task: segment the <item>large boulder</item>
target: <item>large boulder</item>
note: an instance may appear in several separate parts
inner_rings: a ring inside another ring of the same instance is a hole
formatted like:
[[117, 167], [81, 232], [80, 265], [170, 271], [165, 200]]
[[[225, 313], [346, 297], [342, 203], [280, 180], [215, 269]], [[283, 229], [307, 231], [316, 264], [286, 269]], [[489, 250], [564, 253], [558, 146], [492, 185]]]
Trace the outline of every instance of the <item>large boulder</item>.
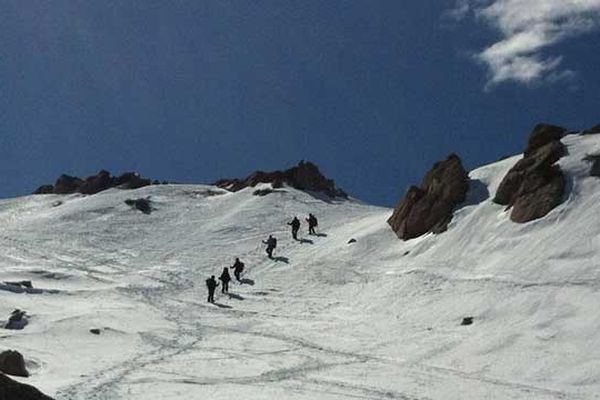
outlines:
[[257, 171], [253, 173], [244, 179], [222, 179], [213, 184], [219, 187], [235, 192], [248, 187], [253, 187], [261, 183], [270, 183], [273, 188], [281, 188], [285, 183], [290, 186], [299, 190], [322, 193], [331, 198], [339, 197], [344, 198], [349, 197], [344, 191], [336, 187], [334, 181], [323, 176], [317, 166], [310, 162], [301, 161], [298, 165], [283, 171], [273, 171], [269, 172]]
[[0, 353], [0, 372], [10, 375], [24, 377], [28, 377], [29, 375], [25, 365], [25, 361], [22, 355], [18, 351], [8, 350]]
[[534, 128], [530, 138], [523, 158], [514, 165], [500, 183], [493, 201], [498, 204], [505, 205], [512, 209], [510, 217], [514, 222], [522, 223], [541, 218], [546, 215], [554, 208], [561, 203], [564, 194], [565, 182], [563, 174], [556, 162], [565, 154], [565, 148], [560, 139], [566, 130], [562, 128], [541, 124]]
[[439, 233], [445, 231], [452, 218], [454, 209], [461, 203], [465, 201], [469, 185], [468, 173], [464, 168], [460, 159], [457, 155], [451, 154], [446, 160], [435, 163], [433, 167], [427, 174], [419, 187], [414, 186], [410, 187], [406, 194], [395, 209], [392, 215], [387, 221], [399, 238], [405, 240], [420, 236], [428, 232]]
[[561, 138], [566, 134], [567, 129], [562, 127], [543, 123], [541, 123], [535, 126], [528, 140], [528, 144], [524, 153], [525, 157], [529, 156], [539, 148], [544, 146], [552, 142], [560, 142]]
[[0, 400], [53, 400], [50, 397], [45, 395], [37, 389], [32, 386], [21, 383], [13, 380], [0, 372]]

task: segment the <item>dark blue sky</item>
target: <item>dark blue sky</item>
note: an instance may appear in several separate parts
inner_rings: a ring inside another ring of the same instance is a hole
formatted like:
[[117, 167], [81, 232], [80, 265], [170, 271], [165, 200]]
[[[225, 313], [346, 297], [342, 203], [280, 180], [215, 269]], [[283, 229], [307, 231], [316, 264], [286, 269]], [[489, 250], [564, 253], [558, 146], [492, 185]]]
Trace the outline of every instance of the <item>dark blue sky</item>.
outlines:
[[552, 52], [563, 57], [562, 66], [576, 72], [574, 80], [551, 83], [546, 81], [525, 85], [508, 81], [484, 91], [489, 75], [485, 66], [474, 61], [473, 54], [496, 42], [499, 33], [476, 17], [453, 22], [442, 16], [455, 2], [436, 0], [396, 1], [252, 1], [248, 0], [138, 1], [0, 1], [0, 198], [30, 193], [40, 184], [53, 182], [62, 172], [85, 177], [103, 168], [115, 173], [136, 169], [146, 177], [183, 182], [209, 183], [219, 178], [244, 176], [253, 171], [286, 168], [304, 159], [313, 161], [343, 189], [368, 202], [393, 206], [409, 184], [418, 183], [434, 161], [456, 151], [469, 169], [521, 151], [531, 128], [540, 120], [576, 129], [600, 123], [600, 35], [593, 32], [552, 46]]

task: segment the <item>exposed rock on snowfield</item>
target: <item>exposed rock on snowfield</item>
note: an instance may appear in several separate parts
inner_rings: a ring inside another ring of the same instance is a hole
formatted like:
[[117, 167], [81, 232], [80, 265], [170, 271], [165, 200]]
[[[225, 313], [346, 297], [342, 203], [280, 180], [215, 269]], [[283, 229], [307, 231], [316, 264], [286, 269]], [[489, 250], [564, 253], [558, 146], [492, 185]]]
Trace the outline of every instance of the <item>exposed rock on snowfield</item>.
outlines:
[[0, 353], [0, 372], [10, 375], [24, 377], [28, 377], [29, 374], [25, 366], [25, 361], [22, 355], [18, 351], [8, 350]]
[[565, 185], [563, 174], [559, 166], [554, 164], [565, 154], [565, 149], [560, 139], [566, 131], [564, 128], [544, 124], [540, 124], [535, 127], [530, 137], [528, 145], [523, 158], [514, 165], [501, 182], [494, 199], [495, 203], [512, 207], [511, 221], [522, 223], [541, 218], [562, 202]]
[[584, 160], [589, 162], [592, 164], [590, 170], [590, 174], [591, 176], [600, 177], [600, 154], [595, 154], [593, 155], [589, 155], [584, 158]]
[[323, 176], [316, 165], [310, 162], [301, 161], [298, 165], [284, 171], [274, 171], [270, 172], [256, 171], [244, 179], [223, 179], [216, 182], [216, 186], [235, 192], [248, 187], [253, 187], [261, 183], [270, 183], [273, 188], [281, 188], [285, 184], [299, 190], [323, 193], [332, 198], [338, 197], [347, 198], [347, 194], [342, 190], [336, 187], [334, 181]]
[[15, 309], [11, 314], [7, 323], [4, 328], [11, 330], [21, 330], [28, 324], [28, 320], [26, 312], [18, 309]]
[[152, 210], [151, 202], [149, 198], [140, 198], [136, 199], [129, 199], [125, 200], [125, 203], [130, 206], [144, 213], [145, 214], [149, 214], [153, 211]]
[[117, 177], [111, 176], [109, 172], [105, 170], [101, 170], [95, 175], [90, 176], [84, 180], [80, 178], [63, 174], [57, 180], [54, 185], [41, 185], [33, 194], [70, 194], [75, 193], [90, 194], [94, 194], [113, 187], [124, 189], [136, 189], [153, 184], [150, 179], [142, 178], [138, 173], [132, 172], [127, 172]]
[[52, 398], [48, 397], [32, 386], [20, 383], [13, 380], [0, 372], [0, 400], [52, 400]]
[[445, 231], [452, 218], [452, 213], [456, 206], [465, 201], [467, 191], [469, 187], [467, 171], [463, 168], [460, 158], [452, 153], [446, 160], [436, 163], [427, 174], [419, 187], [411, 186], [402, 201], [398, 204], [388, 222], [399, 238], [406, 240], [420, 236], [428, 232], [439, 233]]

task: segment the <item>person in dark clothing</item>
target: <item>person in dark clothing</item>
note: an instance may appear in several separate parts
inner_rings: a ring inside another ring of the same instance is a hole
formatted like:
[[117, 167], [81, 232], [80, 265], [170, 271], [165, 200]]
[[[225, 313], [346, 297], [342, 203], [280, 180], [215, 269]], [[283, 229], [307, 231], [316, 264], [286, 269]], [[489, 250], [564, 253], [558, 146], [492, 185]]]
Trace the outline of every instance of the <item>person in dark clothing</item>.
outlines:
[[269, 238], [265, 241], [262, 242], [267, 245], [266, 252], [267, 253], [269, 258], [273, 258], [272, 255], [274, 249], [276, 248], [277, 242], [276, 238], [271, 235], [269, 235]]
[[240, 276], [244, 269], [245, 264], [238, 259], [240, 258], [236, 258], [235, 262], [232, 267], [229, 267], [234, 270], [234, 275], [239, 283], [241, 280]]
[[208, 289], [208, 302], [210, 303], [214, 303], [214, 295], [215, 289], [220, 285], [216, 282], [214, 274], [212, 277], [206, 280], [206, 284]]
[[301, 224], [300, 225], [300, 220], [295, 216], [291, 222], [288, 222], [288, 226], [289, 224], [292, 228], [292, 235], [294, 240], [298, 240], [297, 237], [298, 232]]
[[313, 215], [314, 214], [309, 213], [309, 217], [306, 220], [309, 226], [309, 234], [314, 235], [316, 234], [315, 229], [315, 228], [318, 224], [317, 218]]
[[229, 273], [229, 271], [227, 267], [225, 267], [219, 279], [222, 283], [222, 293], [228, 293], [229, 282], [231, 281], [231, 277]]

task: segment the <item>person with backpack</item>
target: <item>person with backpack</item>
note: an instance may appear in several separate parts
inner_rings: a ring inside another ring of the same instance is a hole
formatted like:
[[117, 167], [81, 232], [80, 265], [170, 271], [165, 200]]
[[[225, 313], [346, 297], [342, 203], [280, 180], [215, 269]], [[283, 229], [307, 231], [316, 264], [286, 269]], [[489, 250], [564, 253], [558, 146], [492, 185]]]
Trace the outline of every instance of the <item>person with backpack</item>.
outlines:
[[269, 258], [273, 258], [272, 255], [273, 251], [276, 247], [277, 243], [277, 239], [271, 235], [269, 235], [269, 238], [265, 241], [262, 242], [267, 245], [266, 252], [267, 253]]
[[318, 226], [318, 222], [316, 217], [311, 213], [309, 213], [309, 216], [306, 220], [309, 226], [309, 234], [314, 235], [316, 235], [315, 228], [316, 227]]
[[239, 282], [241, 282], [241, 273], [243, 272], [245, 264], [238, 259], [240, 258], [236, 258], [235, 263], [229, 268], [233, 269], [235, 278]]
[[[227, 267], [225, 267], [219, 279], [222, 283], [222, 293], [228, 293], [229, 283], [231, 281], [231, 277], [229, 273], [229, 271]], [[238, 280], [239, 282], [239, 277]]]
[[291, 222], [288, 222], [288, 226], [289, 224], [292, 228], [292, 235], [294, 240], [298, 240], [297, 236], [301, 223], [300, 225], [300, 220], [295, 216]]
[[211, 276], [212, 277], [206, 280], [206, 284], [208, 289], [208, 302], [210, 303], [214, 303], [214, 295], [215, 289], [220, 285], [216, 282], [214, 274]]

